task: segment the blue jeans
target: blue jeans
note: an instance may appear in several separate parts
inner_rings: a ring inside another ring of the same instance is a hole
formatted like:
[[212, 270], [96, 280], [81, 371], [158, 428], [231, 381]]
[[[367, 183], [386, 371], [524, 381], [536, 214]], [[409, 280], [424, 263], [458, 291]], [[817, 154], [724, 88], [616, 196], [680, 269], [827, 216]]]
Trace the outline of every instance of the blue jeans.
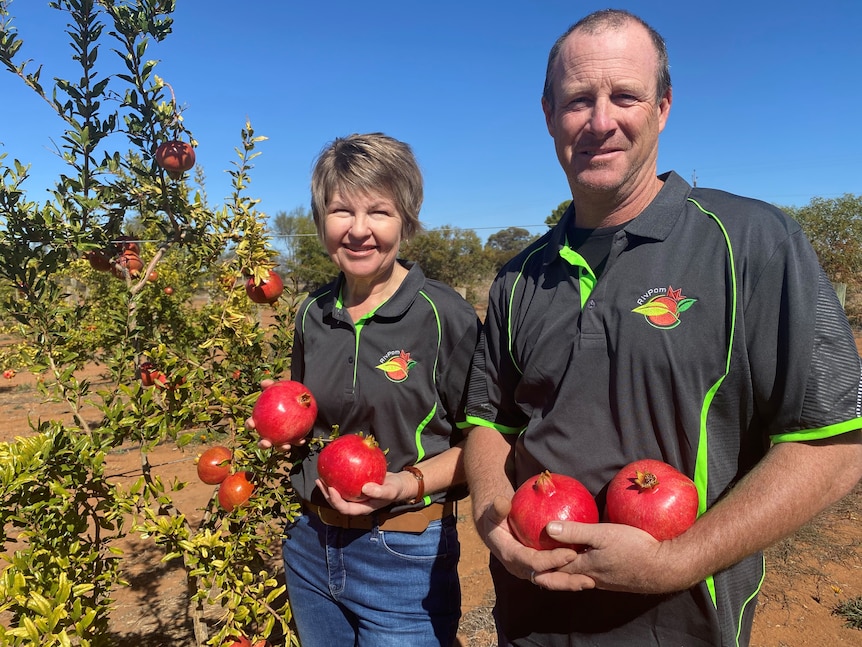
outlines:
[[461, 612], [461, 594], [457, 566], [461, 554], [454, 515], [431, 523], [423, 533], [381, 531], [376, 527], [370, 530], [346, 529], [324, 525], [316, 515], [303, 514], [287, 529], [283, 552], [288, 596], [302, 647], [449, 647], [454, 643]]

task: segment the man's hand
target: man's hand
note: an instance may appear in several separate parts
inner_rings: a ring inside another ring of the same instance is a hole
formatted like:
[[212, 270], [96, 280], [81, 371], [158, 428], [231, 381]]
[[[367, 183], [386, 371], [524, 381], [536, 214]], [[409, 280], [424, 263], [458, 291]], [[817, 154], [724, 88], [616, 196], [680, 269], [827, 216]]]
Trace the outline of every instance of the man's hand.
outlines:
[[672, 563], [665, 563], [666, 551], [670, 546], [670, 542], [659, 542], [646, 532], [636, 528], [619, 524], [604, 523], [594, 524], [555, 521], [548, 524], [546, 529], [550, 537], [562, 542], [590, 546], [586, 551], [579, 553], [565, 565], [557, 570], [535, 575], [535, 582], [548, 590], [570, 590], [585, 578], [593, 581], [596, 588], [637, 593], [663, 593], [687, 588], [694, 583], [683, 580], [682, 574], [676, 573]]
[[477, 524], [477, 530], [498, 560], [516, 577], [529, 580], [538, 586], [549, 588], [553, 585], [555, 590], [566, 590], [577, 591], [594, 588], [596, 584], [591, 577], [569, 572], [567, 567], [579, 556], [574, 550], [563, 548], [539, 551], [525, 546], [518, 541], [510, 531], [507, 518], [511, 507], [510, 501], [502, 497], [496, 497], [491, 505], [484, 511]]

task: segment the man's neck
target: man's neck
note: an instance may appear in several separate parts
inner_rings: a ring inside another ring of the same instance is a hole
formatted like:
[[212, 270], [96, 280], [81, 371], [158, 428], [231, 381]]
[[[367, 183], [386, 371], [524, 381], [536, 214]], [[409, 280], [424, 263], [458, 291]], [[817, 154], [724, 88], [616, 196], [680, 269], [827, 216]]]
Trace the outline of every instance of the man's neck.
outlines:
[[587, 192], [583, 191], [573, 192], [573, 199], [576, 220], [575, 226], [579, 228], [593, 229], [617, 226], [636, 218], [653, 200], [662, 188], [663, 183], [659, 178], [654, 176], [652, 182], [637, 192], [622, 197], [617, 194], [611, 194], [599, 192]]

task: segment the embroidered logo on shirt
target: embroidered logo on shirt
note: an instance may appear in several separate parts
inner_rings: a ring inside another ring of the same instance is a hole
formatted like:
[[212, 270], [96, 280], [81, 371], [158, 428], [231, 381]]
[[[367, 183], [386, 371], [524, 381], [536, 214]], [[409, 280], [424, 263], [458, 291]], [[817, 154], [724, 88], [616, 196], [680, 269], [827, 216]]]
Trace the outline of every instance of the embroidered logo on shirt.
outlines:
[[671, 329], [679, 325], [681, 313], [687, 311], [698, 299], [688, 298], [681, 294], [681, 289], [674, 290], [670, 284], [667, 289], [661, 288], [651, 289], [638, 300], [638, 306], [631, 311], [643, 315], [647, 322], [654, 327], [660, 329]]
[[407, 379], [409, 372], [416, 363], [416, 361], [410, 358], [410, 353], [406, 352], [403, 349], [399, 351], [390, 351], [381, 358], [381, 363], [375, 367], [384, 372], [389, 380], [393, 382], [402, 382]]

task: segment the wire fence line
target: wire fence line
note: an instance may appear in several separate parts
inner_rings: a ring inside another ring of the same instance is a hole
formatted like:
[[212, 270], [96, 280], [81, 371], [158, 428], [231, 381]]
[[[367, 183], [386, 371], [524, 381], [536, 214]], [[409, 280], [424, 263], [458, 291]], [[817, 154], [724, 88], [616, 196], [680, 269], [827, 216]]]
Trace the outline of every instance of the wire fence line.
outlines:
[[[476, 227], [437, 227], [430, 229], [426, 229], [423, 233], [432, 231], [445, 233], [457, 231], [482, 231], [486, 230], [505, 231], [509, 229], [523, 229], [527, 230], [532, 229], [550, 227], [546, 222], [541, 224], [523, 225], [496, 226]], [[286, 239], [313, 237], [317, 237], [318, 233], [297, 233], [293, 234], [281, 233], [270, 233], [269, 238]], [[112, 244], [118, 244], [134, 242], [137, 243], [157, 243], [164, 242], [160, 239], [133, 239], [124, 237], [124, 239], [108, 241]]]

